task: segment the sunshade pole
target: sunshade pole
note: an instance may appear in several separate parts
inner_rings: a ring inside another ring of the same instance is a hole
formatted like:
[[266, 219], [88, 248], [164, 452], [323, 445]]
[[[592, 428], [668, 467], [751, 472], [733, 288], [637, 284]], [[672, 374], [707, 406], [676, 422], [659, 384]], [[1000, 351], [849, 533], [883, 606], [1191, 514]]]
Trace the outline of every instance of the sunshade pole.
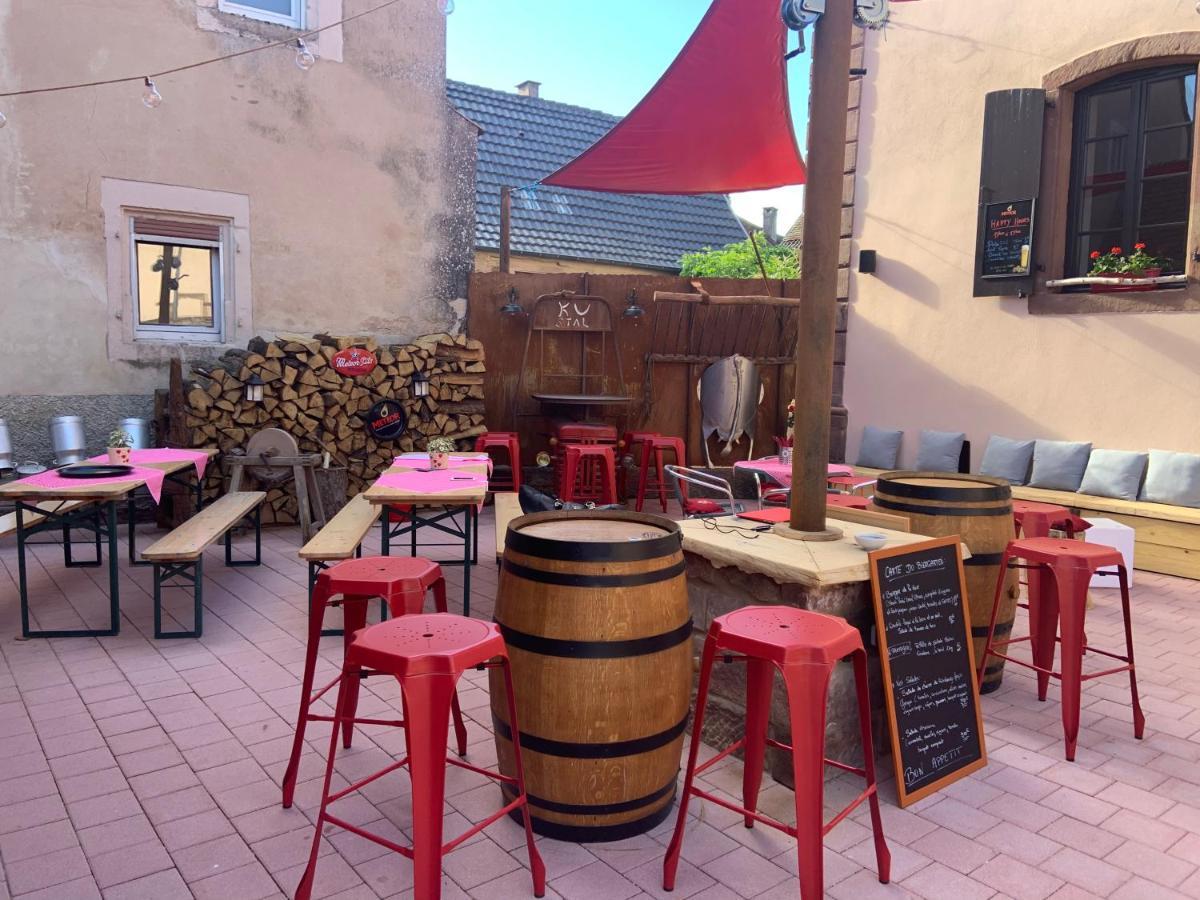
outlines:
[[827, 469], [829, 456], [838, 273], [854, 0], [831, 0], [814, 28], [804, 228], [801, 256], [801, 302], [798, 315], [798, 338], [795, 353], [795, 413], [791, 506], [788, 536], [814, 540], [831, 540], [840, 537], [840, 531], [826, 528]]

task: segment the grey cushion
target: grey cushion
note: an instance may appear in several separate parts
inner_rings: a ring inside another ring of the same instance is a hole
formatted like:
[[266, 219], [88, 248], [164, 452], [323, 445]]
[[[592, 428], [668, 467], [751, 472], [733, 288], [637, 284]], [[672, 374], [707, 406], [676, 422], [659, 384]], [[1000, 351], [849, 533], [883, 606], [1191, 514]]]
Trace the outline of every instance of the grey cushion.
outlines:
[[1196, 508], [1200, 508], [1200, 454], [1153, 450], [1149, 451], [1149, 463], [1145, 484], [1140, 496], [1142, 500]]
[[1149, 457], [1146, 453], [1097, 449], [1092, 451], [1079, 491], [1089, 495], [1127, 500], [1137, 499]]
[[980, 474], [1004, 479], [1013, 484], [1022, 485], [1028, 480], [1034, 449], [1034, 441], [1011, 439], [993, 434], [989, 439], [980, 467]]
[[896, 467], [903, 431], [882, 429], [872, 426], [865, 426], [856, 465], [873, 468], [892, 469]]
[[964, 432], [946, 432], [927, 430], [921, 430], [916, 467], [920, 471], [957, 472], [965, 436]]
[[1033, 487], [1078, 492], [1092, 448], [1092, 443], [1036, 440], [1034, 449], [1032, 474], [1028, 485]]

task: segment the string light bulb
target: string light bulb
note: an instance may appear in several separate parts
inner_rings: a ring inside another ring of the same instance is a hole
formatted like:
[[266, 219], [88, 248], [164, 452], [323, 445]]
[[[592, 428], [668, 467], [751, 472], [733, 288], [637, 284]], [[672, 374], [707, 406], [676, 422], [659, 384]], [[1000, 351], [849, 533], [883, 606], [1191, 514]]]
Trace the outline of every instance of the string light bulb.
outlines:
[[454, 12], [455, 6], [454, 0], [437, 0], [438, 11], [444, 16], [448, 16]]
[[0, 113], [0, 128], [3, 128], [7, 123], [7, 118], [2, 111]]
[[149, 109], [155, 109], [159, 107], [163, 101], [163, 97], [159, 92], [154, 81], [147, 77], [144, 80], [144, 90], [142, 94], [142, 102], [145, 107]]
[[303, 39], [296, 38], [296, 52], [295, 63], [297, 67], [303, 71], [309, 71], [317, 63], [317, 58], [306, 45]]

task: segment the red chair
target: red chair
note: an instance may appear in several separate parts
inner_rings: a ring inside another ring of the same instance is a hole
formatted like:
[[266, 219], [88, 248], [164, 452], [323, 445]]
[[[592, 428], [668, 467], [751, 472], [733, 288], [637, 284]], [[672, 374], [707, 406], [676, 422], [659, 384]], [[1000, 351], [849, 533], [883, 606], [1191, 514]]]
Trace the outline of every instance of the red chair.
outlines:
[[[1050, 538], [1029, 538], [1009, 542], [1003, 555], [984, 653], [978, 664], [980, 680], [989, 655], [1037, 671], [1038, 699], [1045, 701], [1050, 677], [1061, 680], [1061, 701], [1067, 760], [1074, 761], [1079, 727], [1082, 682], [1110, 674], [1129, 671], [1135, 738], [1142, 739], [1145, 721], [1139, 702], [1135, 671], [1127, 571], [1121, 553], [1113, 548], [1081, 541]], [[1119, 578], [1127, 653], [1123, 656], [1087, 646], [1084, 630], [1088, 586], [1095, 573]], [[1010, 566], [1029, 569], [1030, 589], [1028, 593], [1030, 635], [995, 642], [995, 625], [1004, 585], [1004, 574]], [[1118, 660], [1126, 664], [1087, 674], [1081, 673], [1084, 651]], [[996, 649], [1027, 641], [1031, 643], [1033, 663], [1015, 659]], [[1052, 670], [1057, 643], [1062, 645], [1060, 672]], [[1011, 564], [1014, 559], [1027, 560], [1029, 565]], [[1107, 571], [1099, 571], [1106, 566], [1115, 567]]]
[[[505, 450], [511, 475], [507, 480], [494, 475], [489, 482], [489, 491], [519, 491], [521, 484], [520, 455], [519, 435], [511, 432], [489, 432], [477, 437], [474, 446], [475, 451], [486, 453], [491, 449]], [[494, 467], [494, 472], [499, 470]]]
[[[447, 614], [407, 615], [359, 631], [349, 645], [341, 677], [322, 794], [309, 860], [296, 892], [296, 900], [308, 900], [311, 895], [322, 834], [327, 823], [346, 829], [413, 860], [415, 898], [437, 900], [441, 897], [442, 857], [500, 818], [521, 808], [536, 898], [545, 894], [545, 868], [535, 845], [528, 808], [512, 680], [505, 643], [496, 624]], [[448, 720], [454, 701], [457, 680], [467, 668], [502, 667], [512, 731], [514, 778], [468, 764], [446, 755]], [[330, 805], [379, 778], [407, 766], [412, 785], [412, 847], [406, 847], [333, 815]], [[406, 727], [407, 756], [335, 793], [330, 791], [337, 750], [337, 726], [350, 727], [359, 722]], [[517, 798], [449, 842], [443, 843], [445, 768], [448, 764], [487, 776], [514, 787]], [[405, 713], [405, 721], [355, 720], [352, 699], [361, 670], [394, 676], [399, 682]]]
[[[324, 616], [327, 607], [342, 606], [344, 619], [344, 646], [348, 651], [356, 631], [366, 625], [368, 603], [373, 597], [384, 600], [392, 617], [422, 613], [427, 592], [433, 591], [435, 608], [439, 613], [447, 610], [445, 582], [439, 564], [421, 557], [364, 557], [341, 562], [320, 573], [311, 599], [309, 631], [300, 705], [291, 754], [283, 782], [283, 806], [288, 809], [292, 805], [306, 728], [308, 721], [334, 721], [332, 716], [314, 714], [310, 707], [341, 680], [335, 679], [313, 694], [313, 682]], [[347, 689], [348, 717], [343, 726], [343, 747], [350, 748], [352, 740], [352, 719], [357, 708], [358, 684], [356, 679]], [[467, 734], [456, 695], [451, 702], [460, 756], [465, 754]]]
[[[842, 619], [785, 606], [747, 606], [713, 620], [704, 647], [689, 756], [676, 826], [664, 860], [664, 890], [673, 890], [683, 840], [690, 797], [694, 795], [743, 815], [747, 829], [759, 821], [797, 839], [801, 898], [819, 900], [823, 895], [823, 836], [865, 799], [870, 806], [879, 881], [886, 884], [890, 877], [890, 853], [884, 839], [875, 778], [866, 656], [859, 632]], [[746, 665], [746, 724], [744, 737], [703, 764], [697, 764], [712, 667], [717, 657]], [[823, 757], [828, 684], [835, 665], [847, 655], [853, 658], [865, 765], [859, 769]], [[766, 745], [791, 753], [794, 767], [796, 824], [794, 828], [756, 812]], [[694, 786], [695, 777], [744, 746], [743, 803], [742, 807]], [[828, 824], [823, 824], [823, 784], [825, 764], [863, 776], [867, 787]], [[772, 697], [772, 678], [778, 669], [786, 687], [792, 742], [790, 746], [766, 737]]]
[[[673, 462], [676, 467], [687, 465], [686, 452], [684, 443], [680, 438], [657, 435], [644, 442], [641, 460], [636, 505], [636, 511], [642, 512], [647, 488], [656, 491], [663, 512], [667, 512], [667, 477], [664, 471], [664, 453], [669, 452], [673, 454]], [[652, 480], [650, 465], [652, 458], [654, 465], [654, 477]]]
[[[618, 502], [617, 495], [614, 448], [608, 445], [590, 444], [570, 444], [565, 447], [565, 459], [562, 482], [560, 486], [560, 498], [565, 502], [595, 501], [599, 503], [614, 504]], [[594, 466], [598, 474], [598, 485], [587, 475], [589, 462]]]
[[[630, 454], [636, 468], [640, 471], [646, 443], [651, 439], [659, 436], [658, 432], [644, 432], [628, 431], [623, 434], [619, 448]], [[626, 468], [622, 465], [618, 472], [621, 482], [621, 495], [628, 498], [633, 492], [629, 491], [625, 480], [626, 474]]]

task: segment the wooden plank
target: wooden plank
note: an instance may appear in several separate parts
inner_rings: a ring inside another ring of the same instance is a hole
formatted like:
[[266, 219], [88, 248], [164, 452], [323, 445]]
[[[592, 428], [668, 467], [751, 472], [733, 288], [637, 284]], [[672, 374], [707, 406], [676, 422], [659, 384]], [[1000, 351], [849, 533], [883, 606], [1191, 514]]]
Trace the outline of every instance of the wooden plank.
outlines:
[[751, 306], [797, 307], [801, 305], [799, 298], [778, 297], [762, 295], [722, 296], [712, 296], [708, 294], [684, 293], [665, 291], [655, 291], [653, 296], [654, 302], [672, 302], [693, 303], [716, 306], [734, 306], [738, 305]]
[[868, 510], [863, 510], [831, 504], [827, 504], [827, 519], [834, 519], [846, 522], [852, 522], [856, 524], [874, 526], [900, 532], [912, 533], [911, 521], [908, 517]]
[[1057, 491], [1025, 486], [1013, 486], [1013, 498], [1064, 505], [1070, 508], [1105, 514], [1112, 513], [1183, 523], [1194, 526], [1200, 526], [1200, 509], [1145, 501], [1131, 501], [1063, 491]]
[[256, 491], [225, 494], [168, 534], [145, 549], [142, 554], [144, 559], [159, 561], [187, 561], [199, 557], [205, 548], [214, 542], [265, 499], [265, 492]]
[[[88, 500], [74, 500], [70, 501], [44, 501], [36, 505], [39, 509], [51, 513], [63, 514], [89, 504]], [[0, 538], [15, 534], [17, 529], [16, 512], [0, 516]], [[25, 511], [22, 518], [22, 528], [27, 529], [46, 521], [47, 515]]]
[[1134, 569], [1164, 574], [1200, 581], [1200, 552], [1184, 548], [1177, 548], [1147, 543], [1135, 543], [1134, 560]]
[[496, 555], [498, 560], [503, 556], [506, 534], [511, 521], [523, 515], [517, 492], [498, 492], [493, 495], [495, 518], [495, 537]]
[[301, 548], [298, 554], [301, 559], [317, 561], [343, 560], [353, 557], [356, 550], [380, 516], [380, 509], [368, 502], [364, 495], [360, 494], [352, 498], [318, 533]]

